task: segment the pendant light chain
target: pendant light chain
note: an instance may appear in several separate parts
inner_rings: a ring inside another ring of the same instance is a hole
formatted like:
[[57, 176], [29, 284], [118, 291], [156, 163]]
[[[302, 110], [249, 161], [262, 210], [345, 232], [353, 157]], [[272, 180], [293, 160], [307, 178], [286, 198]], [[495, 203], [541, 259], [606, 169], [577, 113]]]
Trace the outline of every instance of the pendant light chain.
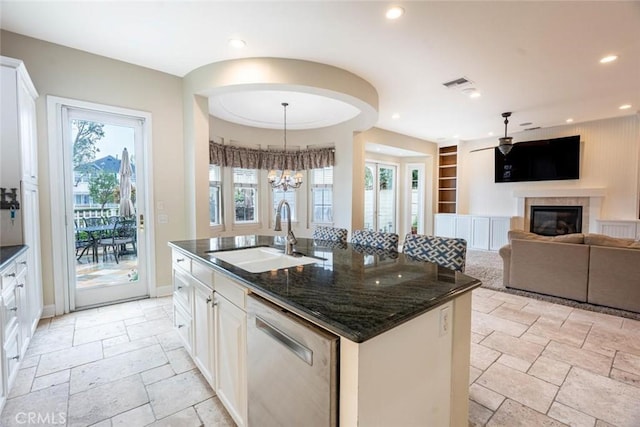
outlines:
[[[274, 169], [269, 171], [268, 180], [273, 189], [280, 189], [285, 192], [290, 188], [295, 189], [299, 188], [302, 183], [302, 175], [300, 172], [292, 171], [285, 169], [287, 165], [284, 165], [279, 177]], [[286, 125], [287, 117], [287, 109], [288, 103], [284, 102], [282, 104], [284, 111], [283, 115], [284, 117], [284, 155], [285, 163], [287, 157], [286, 153], [287, 147], [287, 129]]]

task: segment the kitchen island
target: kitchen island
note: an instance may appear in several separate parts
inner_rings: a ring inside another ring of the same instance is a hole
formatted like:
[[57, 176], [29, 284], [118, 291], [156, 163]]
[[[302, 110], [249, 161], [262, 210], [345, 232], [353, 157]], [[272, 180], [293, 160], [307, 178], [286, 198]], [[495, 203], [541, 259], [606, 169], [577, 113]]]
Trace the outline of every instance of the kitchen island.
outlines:
[[[316, 258], [316, 262], [290, 268], [253, 273], [217, 258], [218, 254], [243, 248], [260, 246], [283, 248], [284, 240], [278, 236], [238, 236], [234, 237], [169, 242], [173, 249], [174, 281], [178, 299], [189, 302], [189, 297], [180, 296], [187, 282], [181, 270], [190, 272], [197, 285], [206, 284], [212, 290], [214, 305], [217, 292], [227, 292], [232, 282], [238, 307], [242, 309], [243, 301], [238, 292], [256, 294], [289, 312], [339, 337], [338, 417], [340, 426], [399, 425], [467, 426], [468, 421], [468, 381], [470, 338], [471, 290], [481, 285], [479, 281], [463, 274], [429, 263], [414, 260], [394, 252], [381, 252], [366, 248], [299, 239], [295, 249], [306, 256]], [[219, 395], [238, 424], [247, 425], [244, 384], [235, 384], [239, 388], [230, 396]], [[192, 337], [188, 347], [202, 371], [206, 364], [197, 356], [198, 334], [182, 328], [184, 339]], [[179, 309], [176, 317], [192, 321], [192, 329], [198, 329], [197, 310]], [[246, 344], [240, 339], [235, 350], [241, 366], [246, 359]], [[218, 393], [216, 374], [211, 373], [207, 378]], [[239, 366], [239, 373], [247, 373]]]

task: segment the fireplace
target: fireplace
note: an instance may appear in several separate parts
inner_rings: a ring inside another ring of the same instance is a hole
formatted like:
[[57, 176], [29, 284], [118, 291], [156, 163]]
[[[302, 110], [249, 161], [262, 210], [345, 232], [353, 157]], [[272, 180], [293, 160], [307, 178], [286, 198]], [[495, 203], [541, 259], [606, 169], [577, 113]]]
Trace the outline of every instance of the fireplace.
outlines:
[[580, 233], [582, 230], [582, 206], [531, 206], [530, 223], [530, 231], [537, 234], [548, 236], [553, 236], [574, 233]]

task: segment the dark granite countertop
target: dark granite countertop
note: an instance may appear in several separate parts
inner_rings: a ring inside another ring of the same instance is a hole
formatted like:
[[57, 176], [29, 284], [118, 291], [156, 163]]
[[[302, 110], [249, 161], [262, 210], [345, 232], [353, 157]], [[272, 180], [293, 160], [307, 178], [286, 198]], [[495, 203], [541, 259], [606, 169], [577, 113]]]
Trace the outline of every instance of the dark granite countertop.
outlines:
[[308, 239], [299, 238], [295, 249], [307, 255], [327, 259], [313, 264], [261, 273], [251, 273], [220, 260], [207, 251], [226, 250], [262, 245], [283, 248], [283, 238], [279, 236], [238, 236], [232, 237], [169, 242], [170, 246], [174, 247], [244, 283], [250, 290], [334, 333], [359, 343], [374, 337], [426, 312], [480, 285], [480, 281], [471, 277], [434, 264], [415, 260], [396, 252], [364, 253], [373, 250], [347, 244], [337, 246]]
[[27, 245], [14, 245], [10, 246], [0, 246], [0, 268], [4, 268], [6, 263], [8, 263], [11, 261], [17, 256], [27, 249]]

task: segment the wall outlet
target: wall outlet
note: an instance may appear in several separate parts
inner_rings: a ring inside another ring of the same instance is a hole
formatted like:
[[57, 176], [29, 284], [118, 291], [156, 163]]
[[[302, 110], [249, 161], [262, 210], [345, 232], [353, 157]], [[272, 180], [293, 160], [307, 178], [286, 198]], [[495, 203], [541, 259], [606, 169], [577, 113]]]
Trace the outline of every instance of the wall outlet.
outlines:
[[447, 335], [450, 331], [452, 326], [451, 323], [451, 308], [452, 307], [448, 306], [441, 309], [440, 308], [439, 327], [439, 336]]

